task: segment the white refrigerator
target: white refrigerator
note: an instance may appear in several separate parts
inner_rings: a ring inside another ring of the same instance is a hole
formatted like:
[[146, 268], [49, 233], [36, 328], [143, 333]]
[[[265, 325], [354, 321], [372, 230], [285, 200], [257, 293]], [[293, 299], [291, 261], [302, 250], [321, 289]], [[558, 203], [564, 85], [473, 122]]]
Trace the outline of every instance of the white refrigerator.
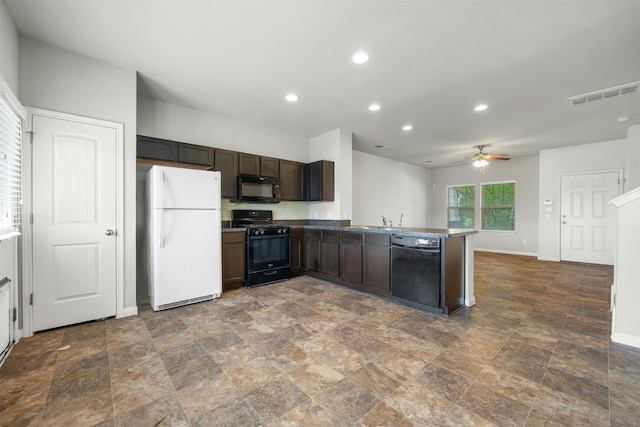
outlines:
[[221, 213], [220, 172], [158, 166], [153, 166], [147, 174], [146, 184], [147, 210], [147, 266], [152, 309], [157, 311], [197, 302], [218, 298], [222, 293], [221, 256]]

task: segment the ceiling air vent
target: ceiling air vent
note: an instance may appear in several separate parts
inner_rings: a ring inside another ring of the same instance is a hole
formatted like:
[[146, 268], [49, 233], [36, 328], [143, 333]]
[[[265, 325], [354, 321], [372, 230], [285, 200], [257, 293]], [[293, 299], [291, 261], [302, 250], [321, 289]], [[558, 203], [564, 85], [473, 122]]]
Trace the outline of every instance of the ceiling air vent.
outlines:
[[600, 100], [624, 94], [636, 92], [640, 91], [640, 80], [635, 82], [629, 83], [613, 87], [591, 92], [570, 97], [567, 99], [570, 106], [574, 106], [586, 103]]

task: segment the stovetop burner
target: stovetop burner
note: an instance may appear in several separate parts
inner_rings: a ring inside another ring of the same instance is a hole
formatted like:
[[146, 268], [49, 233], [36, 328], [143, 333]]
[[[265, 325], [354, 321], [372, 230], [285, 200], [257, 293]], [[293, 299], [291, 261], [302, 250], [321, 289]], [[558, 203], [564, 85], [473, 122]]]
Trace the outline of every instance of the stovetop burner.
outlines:
[[273, 212], [270, 210], [232, 210], [233, 216], [232, 226], [237, 227], [247, 227], [247, 234], [250, 236], [276, 235], [289, 234], [289, 227], [273, 224]]

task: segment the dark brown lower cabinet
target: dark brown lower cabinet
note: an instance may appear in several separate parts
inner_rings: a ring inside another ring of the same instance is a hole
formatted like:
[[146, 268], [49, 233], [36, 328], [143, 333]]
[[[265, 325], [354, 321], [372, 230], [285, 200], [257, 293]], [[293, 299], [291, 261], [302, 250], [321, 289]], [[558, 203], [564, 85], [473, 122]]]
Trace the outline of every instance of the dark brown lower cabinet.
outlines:
[[304, 274], [304, 248], [305, 244], [304, 237], [304, 229], [300, 228], [290, 228], [290, 264], [292, 277], [293, 276]]
[[246, 251], [245, 240], [245, 231], [240, 231], [236, 232], [222, 232], [222, 287], [223, 291], [242, 287], [245, 277], [245, 255]]
[[321, 241], [321, 237], [322, 235], [320, 230], [306, 230], [305, 255], [305, 268], [309, 275], [317, 276], [320, 271]]
[[340, 237], [341, 241], [340, 246], [340, 281], [345, 284], [360, 288], [362, 287], [363, 247], [362, 248], [363, 237], [363, 233], [346, 232], [342, 232]]
[[322, 230], [321, 251], [321, 264], [320, 272], [321, 276], [330, 280], [336, 280], [339, 275], [339, 232], [331, 230]]
[[363, 289], [370, 292], [382, 295], [390, 296], [390, 253], [391, 249], [390, 244], [390, 236], [386, 234], [365, 233], [364, 237], [363, 256], [364, 261], [363, 276]]

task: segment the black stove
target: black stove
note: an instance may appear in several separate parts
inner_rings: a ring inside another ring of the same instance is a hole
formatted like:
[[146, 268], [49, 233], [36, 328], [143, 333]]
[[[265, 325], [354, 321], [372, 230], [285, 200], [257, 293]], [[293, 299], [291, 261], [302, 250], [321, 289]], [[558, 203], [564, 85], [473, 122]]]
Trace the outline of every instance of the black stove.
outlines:
[[289, 227], [273, 224], [273, 213], [269, 210], [233, 210], [232, 227], [246, 227], [247, 236], [246, 241], [247, 246], [246, 255], [246, 277], [244, 287], [251, 287], [290, 279], [290, 244]]

